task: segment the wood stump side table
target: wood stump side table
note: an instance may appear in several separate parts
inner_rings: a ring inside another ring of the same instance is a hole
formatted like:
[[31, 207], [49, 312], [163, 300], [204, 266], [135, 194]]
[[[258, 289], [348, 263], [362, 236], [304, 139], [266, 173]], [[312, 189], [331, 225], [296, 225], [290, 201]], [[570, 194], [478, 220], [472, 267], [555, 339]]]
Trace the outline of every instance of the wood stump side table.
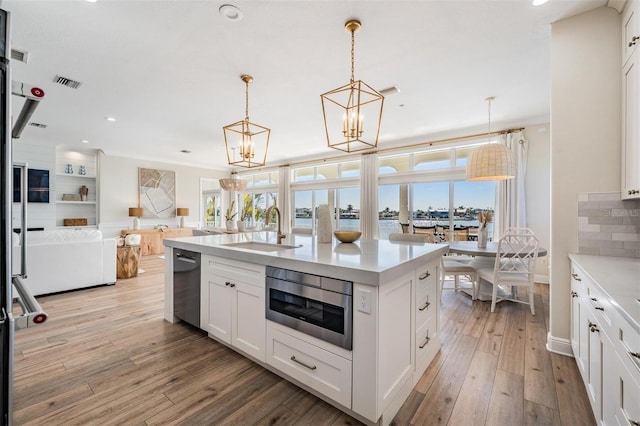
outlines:
[[141, 246], [127, 246], [117, 247], [117, 279], [124, 279], [134, 277], [136, 277], [138, 273], [139, 263], [141, 251]]

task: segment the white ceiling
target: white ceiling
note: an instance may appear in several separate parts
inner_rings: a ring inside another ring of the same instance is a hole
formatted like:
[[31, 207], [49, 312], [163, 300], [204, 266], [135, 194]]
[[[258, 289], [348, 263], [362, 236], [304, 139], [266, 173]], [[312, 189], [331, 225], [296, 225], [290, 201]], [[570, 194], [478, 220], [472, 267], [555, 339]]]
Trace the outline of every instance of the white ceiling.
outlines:
[[[606, 0], [551, 0], [543, 6], [533, 7], [530, 0], [445, 0], [399, 1], [363, 0], [233, 1], [245, 15], [239, 23], [228, 22], [217, 11], [224, 1], [164, 1], [98, 0], [96, 4], [85, 1], [2, 1], [12, 15], [13, 48], [30, 52], [29, 64], [12, 61], [13, 80], [41, 87], [47, 93], [31, 120], [49, 126], [45, 129], [27, 126], [19, 140], [43, 140], [70, 146], [103, 149], [106, 154], [219, 169], [227, 169], [222, 126], [244, 119], [244, 84], [238, 76], [246, 72], [256, 79], [250, 87], [250, 120], [272, 129], [268, 165], [311, 156], [335, 156], [340, 152], [327, 148], [319, 94], [346, 84], [350, 75], [350, 36], [343, 28], [347, 18], [360, 18], [364, 27], [356, 35], [355, 76], [378, 90], [395, 85], [401, 91], [386, 98], [378, 146], [426, 140], [440, 134], [467, 129], [487, 129], [486, 96], [495, 96], [491, 121], [505, 126], [548, 122], [550, 107], [550, 23], [606, 4]], [[51, 82], [56, 74], [83, 82], [77, 91]], [[23, 99], [13, 96], [14, 115], [22, 108]], [[105, 116], [114, 116], [117, 122], [106, 122]]]

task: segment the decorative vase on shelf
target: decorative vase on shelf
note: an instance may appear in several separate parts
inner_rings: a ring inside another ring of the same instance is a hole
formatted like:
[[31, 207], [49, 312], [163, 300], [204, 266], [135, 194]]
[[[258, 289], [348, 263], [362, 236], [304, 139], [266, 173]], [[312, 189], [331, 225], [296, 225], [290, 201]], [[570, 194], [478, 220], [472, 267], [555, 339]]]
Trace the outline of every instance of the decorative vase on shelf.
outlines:
[[78, 174], [81, 175], [86, 175], [86, 170], [84, 165], [80, 165], [79, 168]]
[[486, 248], [487, 246], [488, 235], [488, 231], [487, 227], [485, 223], [481, 223], [478, 233], [478, 248]]
[[234, 226], [236, 222], [237, 221], [231, 220], [226, 220], [225, 224], [226, 226], [227, 231], [231, 231], [234, 230]]
[[237, 221], [237, 228], [239, 232], [244, 232], [246, 230], [245, 221], [241, 220]]
[[73, 168], [72, 164], [66, 164], [65, 171], [66, 174], [73, 174]]

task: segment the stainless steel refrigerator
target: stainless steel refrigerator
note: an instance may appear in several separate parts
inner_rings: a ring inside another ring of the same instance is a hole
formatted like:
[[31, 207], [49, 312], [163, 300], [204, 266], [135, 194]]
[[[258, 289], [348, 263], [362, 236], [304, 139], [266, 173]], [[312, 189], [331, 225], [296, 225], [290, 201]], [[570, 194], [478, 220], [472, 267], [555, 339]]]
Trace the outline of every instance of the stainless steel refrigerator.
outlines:
[[[1, 188], [0, 197], [0, 339], [2, 346], [0, 353], [0, 425], [12, 425], [14, 336], [16, 329], [43, 322], [48, 318], [35, 299], [22, 282], [22, 278], [26, 278], [26, 237], [27, 217], [26, 164], [20, 165], [22, 190], [21, 199], [20, 266], [19, 271], [12, 271], [13, 250], [12, 233], [13, 171], [14, 165], [12, 161], [12, 123], [11, 104], [12, 86], [10, 62], [11, 53], [10, 34], [10, 14], [0, 8], [0, 182]], [[20, 115], [23, 121], [27, 115], [32, 114], [35, 107], [32, 102], [28, 108], [24, 108]], [[14, 302], [18, 304], [20, 311], [14, 312]]]

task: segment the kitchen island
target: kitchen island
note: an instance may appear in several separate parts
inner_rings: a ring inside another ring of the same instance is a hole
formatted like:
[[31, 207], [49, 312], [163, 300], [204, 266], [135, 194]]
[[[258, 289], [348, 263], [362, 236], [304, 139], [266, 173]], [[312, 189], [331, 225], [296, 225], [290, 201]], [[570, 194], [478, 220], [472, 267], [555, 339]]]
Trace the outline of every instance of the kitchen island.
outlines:
[[[176, 321], [173, 310], [173, 250], [187, 250], [201, 254], [201, 281], [200, 328], [208, 332], [210, 336], [367, 424], [389, 424], [439, 349], [439, 305], [438, 270], [440, 256], [448, 251], [448, 246], [418, 243], [400, 243], [378, 240], [361, 240], [354, 243], [317, 243], [315, 237], [307, 235], [288, 235], [281, 246], [276, 246], [276, 235], [273, 231], [167, 239], [164, 243], [166, 247], [165, 280], [165, 320], [172, 322]], [[348, 283], [352, 289], [349, 305], [344, 312], [351, 334], [348, 346], [339, 346], [329, 341], [290, 327], [281, 322], [266, 319], [270, 298], [265, 276], [268, 269], [307, 274], [324, 280]]]

